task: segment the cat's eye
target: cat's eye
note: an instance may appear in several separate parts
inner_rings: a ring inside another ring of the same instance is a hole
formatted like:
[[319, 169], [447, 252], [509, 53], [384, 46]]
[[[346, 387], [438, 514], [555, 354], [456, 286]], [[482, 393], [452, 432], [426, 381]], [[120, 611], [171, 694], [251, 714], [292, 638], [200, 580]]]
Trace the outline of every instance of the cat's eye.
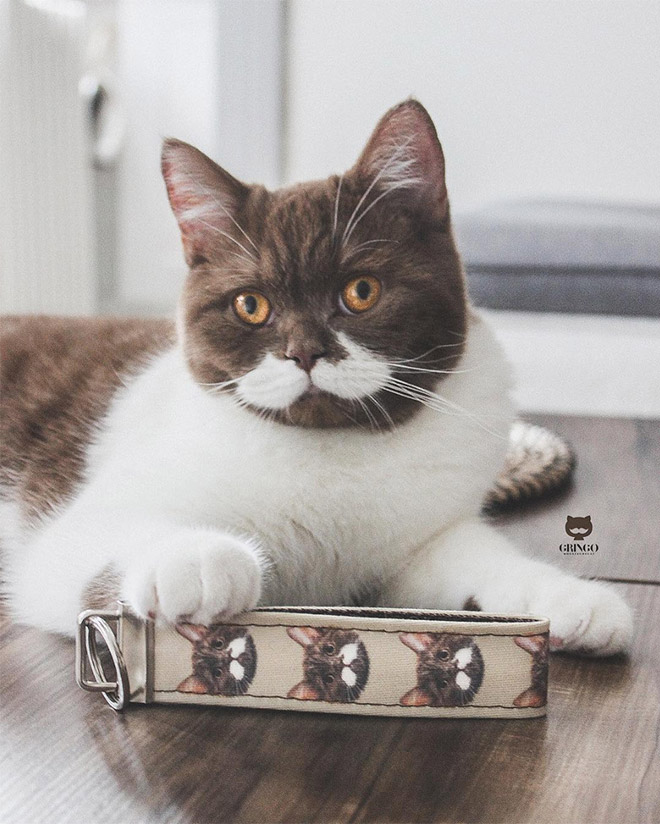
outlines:
[[323, 646], [323, 652], [329, 655], [330, 655], [334, 654], [335, 650], [335, 648], [334, 644], [328, 643]]
[[442, 679], [440, 682], [440, 687], [443, 688], [447, 687], [449, 682], [448, 681], [447, 679]]
[[239, 319], [248, 324], [256, 326], [264, 324], [270, 316], [271, 312], [271, 305], [267, 298], [262, 294], [256, 291], [245, 291], [236, 295], [233, 300], [233, 307], [235, 312]]
[[443, 649], [436, 652], [436, 657], [441, 660], [447, 660], [449, 657], [449, 651], [444, 649]]
[[381, 284], [379, 280], [372, 276], [362, 276], [350, 280], [344, 287], [341, 293], [341, 302], [345, 309], [352, 313], [362, 313], [370, 309], [375, 305], [379, 298], [381, 293]]
[[330, 674], [325, 674], [322, 679], [324, 683], [329, 684], [334, 683], [335, 679], [334, 675]]
[[224, 647], [224, 640], [220, 639], [217, 639], [212, 641], [212, 646], [217, 649], [220, 649]]
[[217, 667], [213, 668], [212, 673], [214, 677], [218, 677], [222, 676], [223, 672], [221, 667]]

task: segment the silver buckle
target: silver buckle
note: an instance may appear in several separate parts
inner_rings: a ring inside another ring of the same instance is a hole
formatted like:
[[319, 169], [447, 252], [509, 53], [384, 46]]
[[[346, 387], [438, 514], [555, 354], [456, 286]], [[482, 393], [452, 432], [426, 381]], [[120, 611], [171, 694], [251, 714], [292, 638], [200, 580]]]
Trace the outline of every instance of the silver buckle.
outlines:
[[[108, 621], [119, 621], [120, 613], [116, 611], [99, 611], [89, 610], [79, 615], [76, 649], [76, 681], [81, 688], [93, 692], [101, 692], [104, 698], [113, 709], [118, 711], [123, 709], [129, 701], [129, 682], [126, 666], [115, 634]], [[116, 681], [107, 681], [98, 652], [95, 632], [100, 635], [107, 647], [115, 668]], [[89, 680], [88, 665], [94, 680]]]

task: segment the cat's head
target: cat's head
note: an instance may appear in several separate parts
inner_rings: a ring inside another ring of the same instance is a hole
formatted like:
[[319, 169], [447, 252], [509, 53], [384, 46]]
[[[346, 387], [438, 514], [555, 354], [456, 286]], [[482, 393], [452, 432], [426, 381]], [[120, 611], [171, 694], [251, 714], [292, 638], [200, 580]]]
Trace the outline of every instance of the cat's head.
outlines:
[[401, 704], [417, 706], [427, 705], [434, 706], [462, 706], [472, 701], [482, 683], [484, 672], [484, 665], [480, 650], [473, 638], [455, 634], [441, 633], [402, 633], [399, 640], [417, 653], [417, 685], [401, 698]]
[[565, 527], [565, 530], [568, 535], [576, 540], [582, 540], [593, 532], [593, 527], [590, 516], [578, 517], [567, 516]]
[[348, 702], [356, 700], [361, 693], [367, 681], [369, 672], [369, 661], [367, 652], [357, 633], [351, 630], [305, 627], [289, 627], [287, 631], [290, 637], [304, 647], [303, 670], [303, 680], [289, 691], [288, 697], [303, 700], [319, 700], [333, 702]]
[[231, 392], [242, 405], [286, 423], [318, 427], [374, 424], [383, 428], [410, 418], [443, 375], [454, 368], [461, 355], [466, 331], [466, 303], [463, 276], [450, 228], [443, 153], [429, 114], [417, 101], [409, 100], [391, 109], [379, 123], [355, 165], [343, 175], [273, 191], [239, 182], [198, 150], [177, 140], [167, 140], [163, 146], [162, 167], [170, 202], [180, 227], [189, 273], [182, 299], [179, 328], [192, 375], [209, 391]]
[[221, 625], [209, 627], [185, 623], [176, 625], [177, 631], [193, 644], [192, 665], [193, 673], [177, 686], [177, 691], [232, 696], [243, 695], [247, 690], [255, 675], [257, 658], [254, 642], [247, 629], [241, 626]]

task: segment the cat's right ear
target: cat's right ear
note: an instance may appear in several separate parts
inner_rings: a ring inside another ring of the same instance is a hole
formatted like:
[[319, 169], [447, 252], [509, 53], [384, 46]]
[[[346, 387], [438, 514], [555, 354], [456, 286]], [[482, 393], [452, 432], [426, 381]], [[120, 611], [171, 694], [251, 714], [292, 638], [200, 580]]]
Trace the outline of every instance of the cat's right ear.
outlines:
[[416, 652], [419, 653], [426, 649], [433, 639], [430, 633], [401, 633], [399, 636], [401, 642]]
[[201, 625], [197, 625], [185, 623], [175, 625], [177, 632], [192, 643], [194, 644], [204, 639], [208, 632], [208, 627]]
[[535, 635], [533, 636], [517, 636], [514, 640], [517, 645], [532, 655], [542, 651], [548, 644], [548, 638], [544, 635]]
[[[161, 158], [161, 167], [171, 207], [179, 225], [186, 259], [189, 267], [206, 260], [210, 250], [220, 239], [229, 235], [229, 243], [233, 246], [232, 235], [237, 225], [235, 215], [248, 195], [248, 187], [233, 177], [199, 150], [184, 142], [169, 137], [163, 144]], [[239, 232], [238, 245], [242, 243]]]
[[295, 641], [296, 641], [304, 647], [314, 643], [319, 639], [320, 633], [318, 629], [311, 627], [287, 627], [287, 634]]

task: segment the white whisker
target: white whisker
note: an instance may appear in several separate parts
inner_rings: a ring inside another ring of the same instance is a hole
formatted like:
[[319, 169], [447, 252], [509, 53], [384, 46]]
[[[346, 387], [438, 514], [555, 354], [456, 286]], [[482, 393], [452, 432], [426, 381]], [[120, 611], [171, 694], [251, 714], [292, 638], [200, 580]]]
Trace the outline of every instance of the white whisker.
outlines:
[[336, 239], [336, 235], [338, 219], [338, 215], [340, 195], [343, 181], [343, 175], [341, 175], [339, 179], [336, 194], [334, 206], [332, 238], [333, 245]]
[[343, 247], [348, 241], [352, 232], [353, 225], [353, 221], [358, 213], [360, 208], [376, 184], [386, 173], [388, 169], [401, 155], [413, 138], [411, 136], [404, 144], [396, 149], [374, 178], [371, 183], [358, 202], [348, 221], [343, 234], [341, 243]]
[[229, 240], [234, 243], [245, 252], [246, 255], [253, 261], [257, 260], [252, 253], [242, 244], [229, 234], [207, 222], [202, 220], [198, 221], [211, 230], [223, 236]]
[[214, 192], [187, 171], [178, 169], [175, 176], [184, 176], [193, 183], [196, 188], [213, 201], [213, 203], [220, 207], [225, 214], [257, 252], [259, 251], [257, 247], [247, 233], [235, 219], [230, 212]]

